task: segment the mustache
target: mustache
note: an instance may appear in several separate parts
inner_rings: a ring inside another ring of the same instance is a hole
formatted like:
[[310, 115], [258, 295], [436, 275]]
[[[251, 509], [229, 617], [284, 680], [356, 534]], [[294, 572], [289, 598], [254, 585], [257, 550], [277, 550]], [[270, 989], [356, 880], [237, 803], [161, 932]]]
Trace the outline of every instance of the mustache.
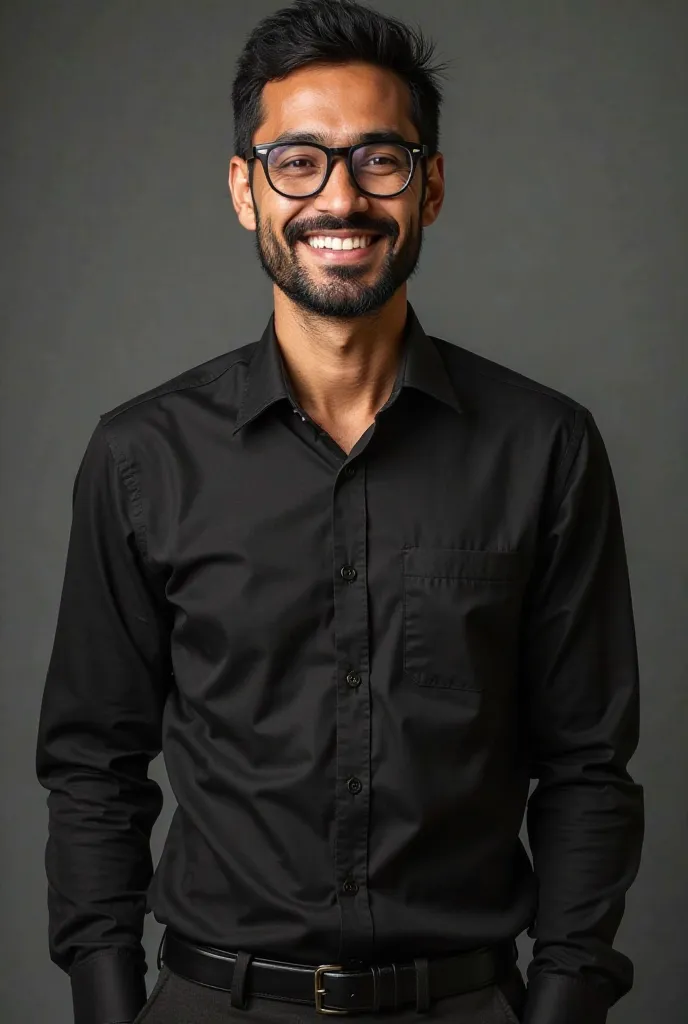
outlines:
[[345, 230], [365, 232], [378, 235], [391, 237], [396, 241], [399, 234], [399, 229], [396, 223], [385, 220], [353, 216], [345, 220], [328, 216], [319, 218], [291, 223], [286, 226], [283, 233], [286, 242], [291, 246], [303, 238], [306, 234], [315, 232], [325, 234], [329, 231], [341, 231]]

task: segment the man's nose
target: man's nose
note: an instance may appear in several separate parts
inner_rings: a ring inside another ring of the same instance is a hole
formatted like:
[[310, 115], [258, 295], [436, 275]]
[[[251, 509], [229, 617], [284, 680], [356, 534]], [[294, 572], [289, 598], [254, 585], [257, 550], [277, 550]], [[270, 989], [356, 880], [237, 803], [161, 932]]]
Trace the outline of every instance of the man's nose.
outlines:
[[353, 211], [360, 211], [368, 208], [368, 199], [359, 190], [351, 178], [345, 159], [341, 157], [335, 157], [330, 177], [325, 187], [319, 195], [315, 197], [314, 206], [321, 212], [330, 212], [342, 217]]

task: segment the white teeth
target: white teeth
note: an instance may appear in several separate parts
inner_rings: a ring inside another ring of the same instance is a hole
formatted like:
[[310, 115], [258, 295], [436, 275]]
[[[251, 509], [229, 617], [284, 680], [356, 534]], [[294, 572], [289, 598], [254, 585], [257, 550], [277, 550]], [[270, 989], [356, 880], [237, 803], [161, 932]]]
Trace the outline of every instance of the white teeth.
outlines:
[[308, 244], [314, 248], [326, 248], [336, 250], [348, 250], [356, 248], [364, 248], [369, 246], [372, 242], [371, 236], [351, 236], [344, 238], [337, 236], [310, 236], [307, 240]]

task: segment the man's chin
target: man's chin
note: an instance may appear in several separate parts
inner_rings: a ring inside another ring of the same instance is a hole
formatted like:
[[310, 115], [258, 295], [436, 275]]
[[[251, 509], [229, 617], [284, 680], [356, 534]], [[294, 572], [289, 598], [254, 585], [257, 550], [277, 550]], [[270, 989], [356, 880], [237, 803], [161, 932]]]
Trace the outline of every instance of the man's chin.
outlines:
[[321, 317], [335, 319], [352, 319], [376, 313], [390, 298], [385, 289], [380, 289], [356, 287], [355, 282], [344, 281], [325, 288], [319, 287], [316, 283], [312, 288], [291, 290], [287, 292], [292, 300], [304, 310]]

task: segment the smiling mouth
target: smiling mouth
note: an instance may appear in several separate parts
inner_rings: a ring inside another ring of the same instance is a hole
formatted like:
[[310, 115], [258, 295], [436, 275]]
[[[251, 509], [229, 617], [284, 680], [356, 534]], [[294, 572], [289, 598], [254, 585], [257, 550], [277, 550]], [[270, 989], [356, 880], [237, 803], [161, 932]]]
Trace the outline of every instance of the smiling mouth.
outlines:
[[365, 259], [374, 252], [378, 242], [385, 236], [379, 234], [350, 232], [337, 234], [320, 233], [310, 233], [299, 241], [318, 257], [329, 261], [344, 262], [353, 262]]
[[348, 251], [359, 248], [367, 248], [382, 236], [378, 234], [367, 232], [356, 233], [350, 232], [342, 234], [322, 232], [323, 233], [312, 233], [301, 239], [312, 248], [319, 248], [334, 251]]

